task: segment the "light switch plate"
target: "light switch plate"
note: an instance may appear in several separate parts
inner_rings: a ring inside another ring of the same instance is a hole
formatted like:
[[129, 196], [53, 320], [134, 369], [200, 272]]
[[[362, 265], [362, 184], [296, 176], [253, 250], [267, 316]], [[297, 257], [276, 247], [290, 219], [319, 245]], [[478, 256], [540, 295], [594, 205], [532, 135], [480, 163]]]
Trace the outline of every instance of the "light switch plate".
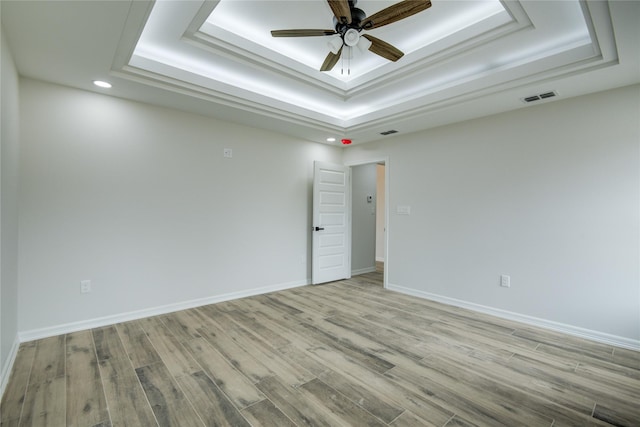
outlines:
[[411, 207], [409, 206], [404, 206], [398, 205], [396, 209], [396, 213], [399, 215], [410, 215], [411, 213]]
[[500, 286], [509, 288], [510, 286], [510, 276], [506, 275], [501, 275], [500, 278]]

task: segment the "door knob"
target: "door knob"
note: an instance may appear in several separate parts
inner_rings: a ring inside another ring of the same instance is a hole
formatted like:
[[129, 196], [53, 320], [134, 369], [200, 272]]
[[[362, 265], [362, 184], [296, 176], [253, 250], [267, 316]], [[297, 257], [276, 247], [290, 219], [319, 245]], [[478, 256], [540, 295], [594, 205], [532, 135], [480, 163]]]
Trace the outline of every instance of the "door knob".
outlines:
[[324, 227], [320, 227], [316, 226], [314, 229], [316, 230], [314, 231], [320, 231], [324, 230]]

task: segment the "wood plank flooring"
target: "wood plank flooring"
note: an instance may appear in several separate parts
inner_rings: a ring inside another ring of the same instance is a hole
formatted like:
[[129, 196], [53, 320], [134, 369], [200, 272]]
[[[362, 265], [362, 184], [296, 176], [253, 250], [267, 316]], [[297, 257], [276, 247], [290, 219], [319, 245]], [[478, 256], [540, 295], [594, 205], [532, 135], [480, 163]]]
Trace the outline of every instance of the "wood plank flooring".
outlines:
[[323, 285], [302, 287], [25, 343], [21, 345], [0, 409], [1, 426], [10, 426], [299, 426], [640, 426], [640, 353], [600, 344], [384, 290], [381, 271]]

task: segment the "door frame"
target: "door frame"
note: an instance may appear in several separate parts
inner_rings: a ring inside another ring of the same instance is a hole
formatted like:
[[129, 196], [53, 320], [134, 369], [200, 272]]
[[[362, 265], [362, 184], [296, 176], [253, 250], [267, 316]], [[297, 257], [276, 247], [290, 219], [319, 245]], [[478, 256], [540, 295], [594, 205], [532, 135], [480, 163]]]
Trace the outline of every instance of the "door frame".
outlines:
[[[384, 214], [385, 215], [384, 224], [385, 231], [384, 236], [384, 247], [385, 257], [383, 275], [383, 288], [388, 288], [389, 258], [389, 245], [388, 245], [390, 233], [389, 222], [389, 210], [390, 198], [389, 189], [390, 165], [389, 156], [375, 158], [364, 160], [358, 160], [346, 162], [343, 164], [351, 169], [356, 166], [384, 163], [385, 167], [384, 188], [385, 193]], [[349, 213], [349, 250], [351, 253], [352, 247], [352, 216], [351, 212], [352, 204], [351, 198], [353, 193], [352, 188], [350, 188]], [[352, 187], [352, 179], [349, 186]]]

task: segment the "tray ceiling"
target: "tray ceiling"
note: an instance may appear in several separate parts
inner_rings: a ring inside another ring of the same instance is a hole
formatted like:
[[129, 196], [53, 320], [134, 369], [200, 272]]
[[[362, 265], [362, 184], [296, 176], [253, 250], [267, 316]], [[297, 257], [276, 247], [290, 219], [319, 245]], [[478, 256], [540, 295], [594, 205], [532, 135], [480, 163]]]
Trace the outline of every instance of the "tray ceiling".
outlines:
[[[526, 106], [520, 99], [536, 93], [557, 91], [557, 99], [639, 82], [637, 47], [640, 33], [635, 27], [640, 14], [637, 2], [523, 1], [476, 0], [472, 1], [432, 0], [432, 7], [411, 17], [368, 32], [392, 44], [406, 53], [398, 62], [390, 62], [370, 52], [353, 49], [352, 58], [340, 61], [330, 73], [317, 71], [329, 51], [328, 42], [332, 37], [272, 38], [270, 29], [333, 28], [331, 10], [325, 0], [252, 0], [123, 2], [80, 1], [70, 2], [24, 2], [8, 0], [2, 3], [3, 26], [9, 39], [20, 74], [86, 89], [89, 77], [110, 79], [115, 87], [104, 93], [183, 109], [282, 132], [323, 143], [327, 137], [348, 137], [360, 144], [385, 137], [379, 134], [392, 128], [404, 133]], [[385, 0], [360, 0], [356, 5], [370, 15], [396, 2]]]

